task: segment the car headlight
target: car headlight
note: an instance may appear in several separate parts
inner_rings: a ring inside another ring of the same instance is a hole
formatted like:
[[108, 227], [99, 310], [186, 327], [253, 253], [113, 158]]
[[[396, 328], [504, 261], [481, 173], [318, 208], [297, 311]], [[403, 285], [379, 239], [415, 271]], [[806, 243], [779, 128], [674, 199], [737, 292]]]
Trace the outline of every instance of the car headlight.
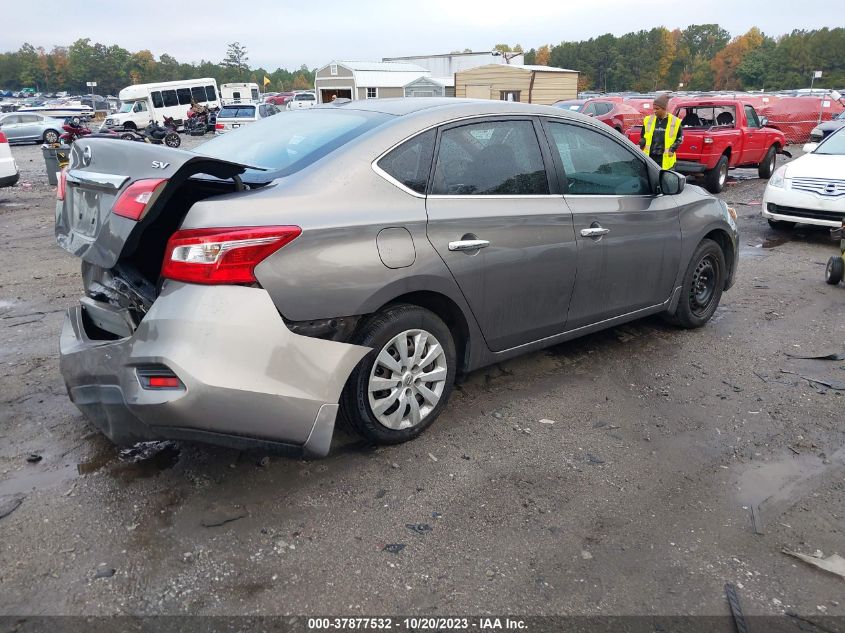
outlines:
[[769, 180], [768, 185], [774, 187], [785, 188], [785, 175], [787, 166], [785, 165], [776, 170]]

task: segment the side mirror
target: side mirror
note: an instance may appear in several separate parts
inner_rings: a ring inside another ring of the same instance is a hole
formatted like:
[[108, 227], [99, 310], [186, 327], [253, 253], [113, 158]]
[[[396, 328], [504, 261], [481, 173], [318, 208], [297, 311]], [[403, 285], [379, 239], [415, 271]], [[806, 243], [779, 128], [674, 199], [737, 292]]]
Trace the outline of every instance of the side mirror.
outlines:
[[676, 172], [668, 170], [661, 170], [659, 176], [659, 181], [660, 191], [666, 195], [676, 195], [681, 193], [684, 189], [686, 182], [686, 180], [684, 176]]
[[760, 123], [761, 127], [766, 127], [768, 124], [768, 118], [764, 116], [760, 119]]
[[804, 153], [810, 153], [814, 151], [815, 151], [818, 146], [818, 143], [815, 143], [811, 142], [809, 143], [805, 143], [802, 148]]

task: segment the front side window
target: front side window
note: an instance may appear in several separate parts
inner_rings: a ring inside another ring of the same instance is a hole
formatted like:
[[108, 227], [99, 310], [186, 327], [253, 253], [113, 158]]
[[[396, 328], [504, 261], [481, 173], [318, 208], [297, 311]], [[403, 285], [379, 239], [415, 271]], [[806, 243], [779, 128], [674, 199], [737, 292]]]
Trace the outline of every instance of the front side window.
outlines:
[[758, 118], [756, 112], [753, 107], [749, 105], [745, 105], [744, 108], [747, 121], [748, 128], [760, 128], [760, 123]]
[[548, 126], [552, 136], [553, 148], [557, 151], [566, 175], [566, 193], [574, 195], [641, 195], [652, 194], [647, 167], [644, 161], [633, 152], [601, 133], [582, 127], [565, 123], [549, 122]]
[[436, 136], [435, 130], [430, 130], [412, 138], [394, 149], [378, 162], [378, 166], [396, 180], [417, 193], [425, 193], [433, 155]]
[[435, 169], [432, 193], [443, 195], [544, 195], [549, 193], [548, 180], [539, 144], [532, 121], [492, 121], [447, 129], [442, 132]]
[[161, 92], [165, 108], [166, 107], [178, 106], [179, 104], [178, 98], [175, 90], [165, 90]]
[[192, 87], [191, 90], [192, 97], [199, 103], [206, 102], [206, 90], [202, 87]]
[[181, 105], [191, 105], [191, 92], [189, 88], [180, 88], [176, 91], [180, 106]]
[[155, 92], [151, 92], [151, 97], [154, 108], [161, 108], [165, 106], [163, 101], [161, 92], [157, 91], [153, 91]]
[[375, 88], [367, 88], [367, 97], [368, 99], [372, 99], [377, 98], [377, 89]]
[[136, 102], [134, 108], [134, 112], [143, 112], [147, 111], [147, 107], [146, 102], [141, 101], [137, 101], [139, 102]]

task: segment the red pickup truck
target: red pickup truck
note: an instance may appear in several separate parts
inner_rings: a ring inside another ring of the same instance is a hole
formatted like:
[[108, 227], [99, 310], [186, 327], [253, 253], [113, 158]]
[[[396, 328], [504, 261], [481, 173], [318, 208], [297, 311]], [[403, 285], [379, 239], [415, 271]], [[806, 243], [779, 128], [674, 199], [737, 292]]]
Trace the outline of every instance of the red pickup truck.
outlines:
[[[671, 106], [674, 114], [682, 119], [683, 131], [683, 141], [677, 152], [677, 161], [673, 169], [681, 173], [703, 176], [705, 188], [714, 193], [720, 192], [724, 187], [729, 169], [740, 167], [757, 167], [760, 178], [769, 178], [774, 171], [777, 153], [791, 155], [785, 151], [786, 139], [781, 131], [766, 126], [767, 120], [758, 116], [752, 105], [737, 99], [718, 98], [714, 99], [687, 99], [675, 101]], [[639, 127], [628, 132], [629, 139], [635, 143], [639, 142], [643, 128]]]

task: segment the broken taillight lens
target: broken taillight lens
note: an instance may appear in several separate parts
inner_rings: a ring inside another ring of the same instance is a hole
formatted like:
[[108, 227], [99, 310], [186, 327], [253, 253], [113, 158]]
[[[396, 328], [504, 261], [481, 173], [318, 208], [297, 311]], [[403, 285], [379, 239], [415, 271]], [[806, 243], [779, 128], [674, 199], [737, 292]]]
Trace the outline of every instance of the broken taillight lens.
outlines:
[[295, 239], [302, 233], [299, 226], [267, 226], [263, 227], [237, 227], [181, 230], [172, 235], [167, 244], [161, 275], [164, 278], [191, 283], [210, 284], [226, 284], [253, 283], [257, 281], [254, 274], [255, 267], [271, 254]]
[[142, 179], [133, 183], [120, 195], [112, 208], [112, 212], [116, 215], [137, 221], [141, 220], [148, 209], [167, 184], [167, 179]]

